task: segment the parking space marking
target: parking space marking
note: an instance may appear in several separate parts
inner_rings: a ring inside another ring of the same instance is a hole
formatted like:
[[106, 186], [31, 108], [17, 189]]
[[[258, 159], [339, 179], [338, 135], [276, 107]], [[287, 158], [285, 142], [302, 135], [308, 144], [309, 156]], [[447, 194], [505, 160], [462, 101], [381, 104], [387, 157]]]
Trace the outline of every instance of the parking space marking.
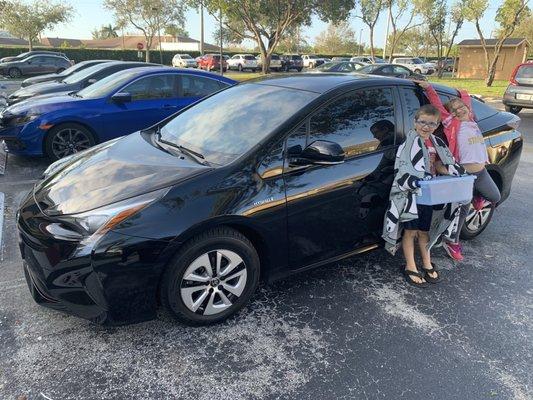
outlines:
[[3, 258], [2, 245], [3, 220], [4, 222], [4, 199], [5, 197], [3, 192], [0, 192], [0, 260], [4, 259]]

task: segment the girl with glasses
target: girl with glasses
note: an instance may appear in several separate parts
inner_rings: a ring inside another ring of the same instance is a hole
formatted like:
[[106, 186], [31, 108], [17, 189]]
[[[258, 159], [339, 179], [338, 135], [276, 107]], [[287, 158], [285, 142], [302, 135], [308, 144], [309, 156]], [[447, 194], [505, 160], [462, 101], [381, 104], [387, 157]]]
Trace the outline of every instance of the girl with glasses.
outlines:
[[[483, 136], [475, 120], [471, 105], [471, 99], [466, 91], [459, 91], [462, 98], [454, 98], [443, 105], [438, 95], [430, 84], [425, 81], [414, 81], [424, 89], [431, 104], [438, 108], [441, 113], [445, 136], [448, 142], [448, 146], [456, 160], [461, 164], [468, 173], [477, 177], [474, 183], [474, 191], [482, 196], [473, 196], [472, 205], [477, 211], [488, 205], [487, 201], [496, 205], [501, 199], [500, 191], [485, 167], [488, 162], [488, 155]], [[462, 254], [462, 248], [459, 242], [459, 235], [464, 224], [470, 208], [470, 204], [466, 204], [461, 207], [458, 230], [454, 238], [450, 241], [444, 241], [443, 246], [449, 256], [456, 261], [462, 261], [464, 258]]]

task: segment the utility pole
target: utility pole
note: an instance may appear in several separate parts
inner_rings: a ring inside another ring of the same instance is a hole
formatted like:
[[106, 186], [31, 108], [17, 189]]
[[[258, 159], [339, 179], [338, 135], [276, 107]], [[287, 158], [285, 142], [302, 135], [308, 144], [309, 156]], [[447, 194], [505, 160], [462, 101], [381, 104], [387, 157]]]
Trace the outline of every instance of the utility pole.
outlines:
[[158, 32], [159, 49], [160, 57], [160, 64], [163, 64], [162, 50], [161, 43], [160, 27], [159, 10], [157, 7], [152, 7], [151, 10], [156, 13], [156, 21]]
[[358, 55], [362, 55], [363, 51], [364, 51], [362, 47], [362, 33], [363, 29], [361, 27], [360, 31], [359, 40], [359, 46], [360, 52], [361, 54], [358, 53]]
[[220, 38], [220, 74], [223, 75], [223, 64], [224, 60], [223, 55], [223, 41], [222, 22], [222, 9], [220, 5], [219, 6], [219, 18]]
[[200, 52], [203, 57], [204, 53], [204, 16], [203, 3], [201, 3], [200, 8], [201, 26], [201, 35], [200, 48]]

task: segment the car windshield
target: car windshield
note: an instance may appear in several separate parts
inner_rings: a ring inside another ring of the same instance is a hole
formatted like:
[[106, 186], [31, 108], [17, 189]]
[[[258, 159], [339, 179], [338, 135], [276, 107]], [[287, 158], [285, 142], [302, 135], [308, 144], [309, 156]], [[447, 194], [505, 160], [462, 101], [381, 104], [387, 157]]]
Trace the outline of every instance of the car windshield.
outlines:
[[186, 54], [185, 55], [181, 55], [181, 58], [184, 59], [192, 59], [192, 57], [190, 55]]
[[255, 57], [251, 55], [247, 55], [243, 57], [245, 58], [243, 59], [250, 60], [255, 60]]
[[376, 58], [378, 57], [374, 58], [374, 63], [378, 64], [382, 64], [386, 63], [386, 61], [380, 58]]
[[77, 94], [78, 96], [89, 99], [100, 98], [108, 95], [119, 89], [121, 87], [127, 82], [138, 74], [133, 68], [132, 70], [120, 71], [108, 76], [81, 90]]
[[339, 64], [338, 62], [328, 62], [324, 64], [323, 64], [315, 69], [317, 70], [324, 71], [328, 71], [333, 67]]
[[319, 58], [315, 55], [309, 55], [308, 58], [311, 59], [316, 59]]
[[58, 76], [66, 76], [71, 74], [79, 70], [86, 68], [91, 68], [89, 67], [85, 67], [85, 64], [83, 63], [78, 63], [80, 64], [76, 64], [64, 70], [62, 73], [58, 74]]
[[411, 60], [413, 61], [412, 62], [415, 64], [424, 64], [424, 62], [419, 58], [415, 58]]
[[161, 131], [162, 139], [184, 146], [204, 155], [207, 161], [217, 164], [225, 164], [233, 160], [250, 149], [267, 136], [298, 111], [317, 97], [316, 93], [274, 86], [250, 83], [236, 86], [216, 94], [196, 104], [178, 115], [163, 127]]
[[91, 67], [89, 67], [70, 76], [63, 80], [63, 82], [69, 84], [76, 83], [82, 81], [93, 74], [94, 73], [99, 71], [107, 67], [108, 66], [104, 63], [105, 64], [98, 64]]

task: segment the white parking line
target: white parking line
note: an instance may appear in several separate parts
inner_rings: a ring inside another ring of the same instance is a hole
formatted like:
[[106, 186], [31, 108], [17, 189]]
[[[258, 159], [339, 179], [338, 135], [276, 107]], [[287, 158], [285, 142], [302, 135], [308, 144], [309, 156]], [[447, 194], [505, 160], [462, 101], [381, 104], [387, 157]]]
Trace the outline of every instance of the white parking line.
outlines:
[[0, 261], [3, 257], [2, 256], [2, 237], [3, 229], [4, 211], [4, 199], [5, 197], [3, 192], [0, 192]]

